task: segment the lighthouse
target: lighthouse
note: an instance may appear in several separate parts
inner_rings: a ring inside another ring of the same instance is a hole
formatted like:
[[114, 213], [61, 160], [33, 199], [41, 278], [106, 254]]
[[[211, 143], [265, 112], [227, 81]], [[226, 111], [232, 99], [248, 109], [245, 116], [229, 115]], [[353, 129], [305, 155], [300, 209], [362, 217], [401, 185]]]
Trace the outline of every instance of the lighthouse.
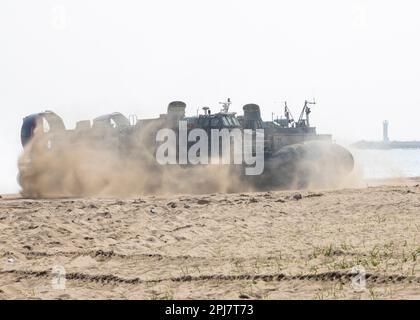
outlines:
[[383, 142], [389, 142], [388, 129], [389, 122], [386, 120], [384, 121], [383, 122]]

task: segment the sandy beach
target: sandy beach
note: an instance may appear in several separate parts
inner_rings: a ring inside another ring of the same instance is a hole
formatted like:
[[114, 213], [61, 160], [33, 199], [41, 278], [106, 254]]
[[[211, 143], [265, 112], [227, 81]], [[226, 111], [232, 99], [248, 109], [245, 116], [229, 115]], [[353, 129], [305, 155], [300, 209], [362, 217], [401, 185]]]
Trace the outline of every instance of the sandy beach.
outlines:
[[[0, 200], [0, 299], [268, 299], [420, 299], [420, 195], [419, 178], [407, 181], [371, 184], [365, 188], [315, 191], [281, 191], [226, 194], [164, 196], [147, 196], [130, 199], [61, 199], [39, 200], [23, 199], [18, 196], [3, 196]], [[365, 286], [355, 286], [353, 268], [361, 269], [366, 280]], [[60, 280], [61, 288], [54, 287], [57, 266], [65, 270], [66, 278]]]

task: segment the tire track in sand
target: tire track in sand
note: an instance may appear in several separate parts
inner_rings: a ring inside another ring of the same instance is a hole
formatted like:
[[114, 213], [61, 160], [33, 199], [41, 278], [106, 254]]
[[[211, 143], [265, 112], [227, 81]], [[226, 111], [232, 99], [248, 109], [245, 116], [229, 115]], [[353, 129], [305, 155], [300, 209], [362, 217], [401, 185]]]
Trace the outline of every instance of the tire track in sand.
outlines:
[[[129, 284], [133, 285], [144, 284], [154, 284], [164, 282], [191, 282], [214, 281], [260, 281], [269, 282], [292, 281], [331, 281], [350, 282], [356, 274], [349, 272], [332, 271], [334, 272], [328, 272], [316, 274], [288, 275], [280, 273], [276, 274], [248, 274], [232, 275], [220, 274], [193, 276], [189, 275], [178, 277], [174, 277], [146, 280], [138, 278], [125, 278], [110, 274], [88, 274], [75, 272], [66, 274], [65, 278], [68, 280], [106, 284]], [[416, 276], [409, 276], [394, 274], [388, 275], [384, 275], [372, 273], [367, 273], [365, 276], [368, 283], [388, 284], [391, 283], [395, 284], [410, 283], [420, 283], [420, 277]], [[29, 270], [1, 270], [0, 274], [11, 274], [21, 278], [53, 278], [53, 273], [49, 270], [43, 270], [39, 271]]]

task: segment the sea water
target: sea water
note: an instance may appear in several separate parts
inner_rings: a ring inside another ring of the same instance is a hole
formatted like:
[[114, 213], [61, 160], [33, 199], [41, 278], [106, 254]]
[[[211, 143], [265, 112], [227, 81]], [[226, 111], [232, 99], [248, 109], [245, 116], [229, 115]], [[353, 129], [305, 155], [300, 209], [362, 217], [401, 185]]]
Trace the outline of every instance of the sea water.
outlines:
[[357, 170], [360, 170], [364, 179], [382, 179], [408, 177], [416, 177], [420, 176], [420, 149], [401, 149], [379, 150], [373, 150], [351, 149], [351, 151], [354, 157]]

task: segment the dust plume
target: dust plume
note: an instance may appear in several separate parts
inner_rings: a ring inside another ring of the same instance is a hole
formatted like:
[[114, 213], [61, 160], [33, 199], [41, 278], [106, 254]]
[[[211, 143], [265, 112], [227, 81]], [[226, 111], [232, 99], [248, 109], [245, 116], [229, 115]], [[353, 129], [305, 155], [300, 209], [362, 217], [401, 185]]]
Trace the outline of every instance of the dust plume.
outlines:
[[334, 143], [319, 141], [305, 141], [307, 142], [294, 144], [283, 147], [269, 159], [266, 162], [266, 170], [260, 179], [259, 188], [265, 188], [275, 186], [279, 189], [333, 189], [353, 187], [358, 187], [361, 183], [361, 175], [357, 172], [353, 170], [354, 162], [352, 155], [344, 148]]
[[97, 136], [85, 135], [79, 137], [68, 134], [56, 136], [44, 134], [39, 130], [35, 134], [32, 140], [25, 148], [19, 160], [19, 181], [24, 196], [40, 198], [59, 197], [109, 197], [113, 196], [128, 197], [145, 194], [203, 193], [244, 191], [249, 189], [239, 181], [239, 175], [233, 174], [236, 170], [230, 166], [216, 165], [197, 166], [161, 165], [157, 164], [154, 155], [155, 145], [152, 146], [155, 129], [152, 125], [130, 137], [121, 145], [119, 140], [105, 139], [97, 139]]
[[143, 124], [140, 130], [134, 129], [126, 134], [115, 134], [115, 128], [89, 130], [82, 132], [71, 130], [44, 133], [42, 125], [36, 127], [33, 138], [25, 147], [19, 161], [19, 182], [22, 188], [22, 196], [38, 198], [63, 197], [132, 197], [144, 194], [181, 194], [228, 193], [260, 190], [338, 188], [354, 186], [358, 175], [348, 176], [353, 167], [353, 158], [345, 149], [335, 144], [315, 141], [291, 145], [282, 148], [271, 157], [266, 159], [264, 173], [259, 176], [245, 176], [242, 172], [241, 166], [227, 165], [159, 165], [155, 159], [156, 143], [156, 133], [163, 125], [158, 120]]

